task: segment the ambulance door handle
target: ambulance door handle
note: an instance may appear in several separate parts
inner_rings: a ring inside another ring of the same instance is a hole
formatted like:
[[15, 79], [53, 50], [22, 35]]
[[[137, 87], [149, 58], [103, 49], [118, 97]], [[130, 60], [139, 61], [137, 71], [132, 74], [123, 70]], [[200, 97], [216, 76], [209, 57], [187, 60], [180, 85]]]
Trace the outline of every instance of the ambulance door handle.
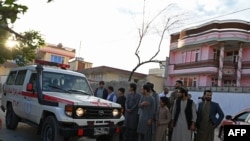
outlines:
[[5, 96], [6, 96], [6, 93], [2, 94]]
[[26, 99], [26, 96], [24, 96], [24, 99]]

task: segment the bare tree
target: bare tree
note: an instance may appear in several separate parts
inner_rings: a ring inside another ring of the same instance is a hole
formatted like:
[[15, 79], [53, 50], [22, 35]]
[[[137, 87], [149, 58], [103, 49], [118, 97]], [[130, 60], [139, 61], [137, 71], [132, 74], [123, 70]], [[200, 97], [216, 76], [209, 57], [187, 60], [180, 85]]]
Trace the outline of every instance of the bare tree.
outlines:
[[[133, 69], [130, 74], [128, 81], [132, 81], [131, 80], [135, 71], [141, 66], [148, 63], [160, 63], [163, 61], [155, 59], [160, 52], [161, 50], [162, 43], [166, 35], [172, 27], [182, 22], [181, 18], [183, 14], [180, 14], [169, 16], [169, 12], [174, 5], [172, 4], [167, 5], [167, 6], [158, 12], [150, 19], [146, 21], [145, 16], [146, 18], [146, 0], [144, 0], [143, 5], [142, 18], [142, 22], [141, 26], [138, 30], [139, 38], [137, 47], [135, 51], [135, 54], [137, 58], [138, 62], [136, 66]], [[156, 32], [159, 36], [159, 41], [157, 41], [158, 44], [156, 45], [158, 49], [152, 55], [148, 60], [142, 61], [141, 58], [140, 54], [139, 54], [142, 44], [145, 40], [144, 40], [147, 35], [150, 34], [149, 31], [151, 29], [156, 29]], [[155, 22], [160, 18], [162, 18], [163, 16], [162, 24], [161, 26], [157, 25], [158, 26], [154, 26], [154, 22]]]

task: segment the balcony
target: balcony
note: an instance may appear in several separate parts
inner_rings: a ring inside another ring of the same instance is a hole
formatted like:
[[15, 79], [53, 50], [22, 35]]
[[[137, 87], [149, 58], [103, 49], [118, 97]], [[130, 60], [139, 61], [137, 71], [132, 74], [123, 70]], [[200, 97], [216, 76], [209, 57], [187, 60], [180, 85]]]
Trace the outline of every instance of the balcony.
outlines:
[[232, 68], [237, 68], [237, 62], [230, 61], [226, 60], [224, 60], [223, 63], [223, 67]]
[[174, 66], [174, 70], [188, 69], [192, 68], [196, 68], [209, 67], [214, 67], [218, 68], [219, 66], [219, 62], [215, 60], [211, 59], [209, 60], [202, 60], [195, 62], [191, 62], [179, 64], [175, 64]]
[[250, 69], [250, 61], [243, 61], [242, 64], [242, 69]]

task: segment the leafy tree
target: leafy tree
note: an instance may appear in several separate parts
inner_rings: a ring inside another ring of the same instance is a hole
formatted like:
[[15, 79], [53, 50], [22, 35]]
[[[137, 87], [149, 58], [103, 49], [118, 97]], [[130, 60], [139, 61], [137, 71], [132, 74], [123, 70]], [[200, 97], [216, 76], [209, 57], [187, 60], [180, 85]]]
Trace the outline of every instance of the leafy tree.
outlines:
[[[29, 62], [35, 59], [35, 53], [36, 49], [41, 47], [45, 45], [45, 41], [44, 40], [39, 32], [33, 30], [29, 31], [26, 31], [22, 33], [18, 33], [12, 29], [12, 25], [15, 23], [18, 18], [19, 14], [24, 14], [27, 12], [28, 8], [27, 6], [20, 4], [17, 3], [17, 0], [0, 0], [0, 53], [0, 64], [2, 64], [8, 60], [10, 60], [14, 59], [18, 65], [25, 65]], [[12, 49], [8, 48], [6, 44], [6, 43], [10, 38], [15, 39], [16, 44], [15, 45]], [[53, 0], [49, 0], [46, 2], [50, 2]]]
[[[136, 56], [138, 61], [137, 65], [134, 67], [130, 74], [128, 81], [132, 81], [131, 80], [135, 71], [141, 66], [145, 64], [152, 63], [162, 63], [162, 60], [160, 60], [156, 59], [157, 55], [161, 52], [162, 43], [170, 29], [178, 24], [181, 24], [184, 19], [182, 19], [185, 14], [183, 14], [169, 15], [171, 8], [175, 6], [172, 4], [167, 5], [166, 7], [162, 9], [153, 16], [151, 17], [153, 18], [146, 19], [146, 17], [150, 17], [147, 14], [146, 6], [147, 4], [147, 0], [143, 0], [142, 19], [141, 27], [138, 28], [138, 32], [139, 36], [137, 48], [136, 47], [135, 54]], [[150, 35], [150, 30], [152, 34], [152, 30], [156, 30], [155, 31], [159, 36], [158, 44], [156, 45], [157, 49], [156, 52], [152, 52], [152, 55], [148, 54], [149, 57], [148, 60], [142, 60], [140, 55], [140, 51], [142, 47], [142, 44], [145, 42], [146, 36]], [[161, 20], [161, 24], [158, 23], [160, 18]]]

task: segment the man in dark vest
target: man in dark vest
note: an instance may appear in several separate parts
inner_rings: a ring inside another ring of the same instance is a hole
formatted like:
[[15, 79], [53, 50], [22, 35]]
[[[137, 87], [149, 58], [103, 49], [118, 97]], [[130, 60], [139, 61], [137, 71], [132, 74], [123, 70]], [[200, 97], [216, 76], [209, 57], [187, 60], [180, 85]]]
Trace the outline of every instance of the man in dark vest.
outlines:
[[188, 97], [188, 93], [186, 89], [181, 87], [179, 88], [178, 88], [177, 92], [179, 96], [178, 97], [175, 101], [174, 103], [172, 115], [173, 127], [173, 132], [171, 141], [192, 141], [192, 134], [195, 129], [196, 129], [195, 124], [197, 116], [196, 113], [196, 106], [194, 102], [190, 99]]

